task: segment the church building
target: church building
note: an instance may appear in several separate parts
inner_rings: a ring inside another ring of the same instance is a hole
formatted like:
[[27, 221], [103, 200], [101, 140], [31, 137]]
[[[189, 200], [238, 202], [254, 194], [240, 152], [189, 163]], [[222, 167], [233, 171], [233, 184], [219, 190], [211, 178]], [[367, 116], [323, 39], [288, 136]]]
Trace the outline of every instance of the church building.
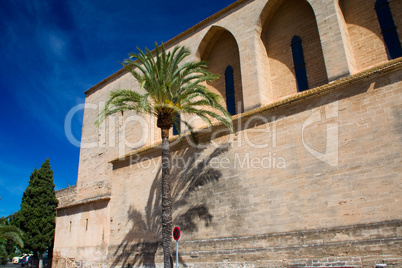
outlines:
[[[206, 87], [221, 94], [228, 110], [233, 116], [233, 133], [218, 122], [209, 127], [200, 120], [191, 120], [199, 143], [194, 143], [184, 125], [171, 130], [171, 153], [172, 167], [170, 177], [172, 190], [173, 224], [181, 229], [179, 244], [179, 267], [402, 267], [402, 0], [239, 0], [165, 43], [168, 51], [179, 45], [191, 50], [188, 60], [209, 62], [209, 70], [221, 77]], [[161, 236], [161, 145], [160, 130], [152, 116], [126, 112], [108, 117], [99, 128], [94, 124], [111, 91], [118, 89], [140, 90], [140, 86], [126, 69], [122, 69], [86, 91], [77, 185], [57, 191], [58, 201], [53, 258], [53, 267], [163, 267]]]

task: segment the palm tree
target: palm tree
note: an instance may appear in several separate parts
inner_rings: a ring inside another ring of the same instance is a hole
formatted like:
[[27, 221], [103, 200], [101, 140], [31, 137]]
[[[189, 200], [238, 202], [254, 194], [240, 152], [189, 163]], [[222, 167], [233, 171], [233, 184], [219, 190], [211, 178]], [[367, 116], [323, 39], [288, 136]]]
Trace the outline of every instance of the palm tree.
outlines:
[[5, 226], [0, 226], [0, 240], [6, 239], [10, 239], [17, 243], [22, 249], [24, 245], [22, 238], [23, 232], [18, 228], [12, 225], [3, 225]]
[[190, 53], [187, 48], [180, 46], [174, 47], [171, 52], [167, 52], [163, 44], [159, 48], [156, 42], [153, 55], [147, 48], [145, 52], [138, 48], [138, 53], [129, 54], [130, 58], [125, 60], [123, 64], [139, 83], [145, 92], [142, 94], [134, 90], [122, 89], [111, 92], [109, 99], [101, 111], [95, 124], [99, 126], [102, 121], [110, 115], [127, 111], [133, 111], [138, 113], [149, 114], [157, 118], [157, 127], [161, 128], [162, 148], [162, 229], [162, 244], [164, 255], [164, 267], [172, 267], [171, 258], [172, 248], [171, 243], [172, 221], [172, 210], [171, 191], [169, 179], [170, 169], [169, 129], [174, 125], [178, 128], [181, 121], [187, 127], [192, 134], [193, 127], [180, 115], [198, 116], [211, 126], [211, 120], [216, 119], [232, 130], [232, 120], [230, 115], [220, 103], [223, 97], [206, 89], [205, 83], [211, 82], [219, 77], [207, 71], [207, 62], [182, 62]]

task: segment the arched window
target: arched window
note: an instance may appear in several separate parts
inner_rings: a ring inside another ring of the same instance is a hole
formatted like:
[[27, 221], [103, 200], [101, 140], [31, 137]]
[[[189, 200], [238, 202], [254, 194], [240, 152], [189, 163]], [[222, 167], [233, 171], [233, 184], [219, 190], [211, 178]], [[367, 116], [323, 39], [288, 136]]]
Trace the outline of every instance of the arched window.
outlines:
[[177, 124], [177, 128], [175, 125], [174, 123], [173, 125], [173, 135], [178, 135], [180, 131], [180, 114], [178, 114], [175, 116], [175, 120]]
[[380, 26], [387, 51], [389, 60], [394, 59], [402, 56], [402, 51], [400, 41], [397, 33], [395, 24], [393, 19], [388, 0], [377, 0], [375, 4], [375, 8]]
[[226, 103], [228, 112], [232, 115], [236, 115], [235, 99], [234, 84], [233, 69], [231, 66], [227, 66], [227, 67], [225, 70], [225, 76], [226, 96]]
[[293, 58], [294, 68], [295, 72], [298, 91], [300, 92], [308, 89], [307, 73], [306, 72], [304, 57], [301, 38], [298, 36], [294, 36], [291, 41], [291, 45]]

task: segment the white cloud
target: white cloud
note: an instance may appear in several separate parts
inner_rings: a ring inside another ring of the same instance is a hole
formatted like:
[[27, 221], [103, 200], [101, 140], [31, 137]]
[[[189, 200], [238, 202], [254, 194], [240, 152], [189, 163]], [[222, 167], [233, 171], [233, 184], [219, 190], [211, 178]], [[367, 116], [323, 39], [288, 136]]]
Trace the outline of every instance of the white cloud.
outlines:
[[66, 42], [62, 37], [57, 35], [53, 33], [54, 34], [49, 34], [48, 39], [49, 39], [49, 43], [48, 43], [51, 50], [56, 55], [60, 57], [64, 57], [66, 53]]

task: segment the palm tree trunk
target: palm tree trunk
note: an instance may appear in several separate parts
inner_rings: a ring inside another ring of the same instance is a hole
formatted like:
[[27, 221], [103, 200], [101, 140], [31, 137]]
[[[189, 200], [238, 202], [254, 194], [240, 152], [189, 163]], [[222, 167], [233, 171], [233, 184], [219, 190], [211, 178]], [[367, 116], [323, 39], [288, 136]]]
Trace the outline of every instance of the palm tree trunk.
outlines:
[[169, 177], [170, 171], [170, 160], [169, 133], [169, 129], [161, 128], [162, 144], [162, 242], [164, 257], [164, 267], [167, 268], [173, 267], [171, 256], [172, 254], [172, 243], [171, 245], [172, 237], [172, 214], [171, 193]]

